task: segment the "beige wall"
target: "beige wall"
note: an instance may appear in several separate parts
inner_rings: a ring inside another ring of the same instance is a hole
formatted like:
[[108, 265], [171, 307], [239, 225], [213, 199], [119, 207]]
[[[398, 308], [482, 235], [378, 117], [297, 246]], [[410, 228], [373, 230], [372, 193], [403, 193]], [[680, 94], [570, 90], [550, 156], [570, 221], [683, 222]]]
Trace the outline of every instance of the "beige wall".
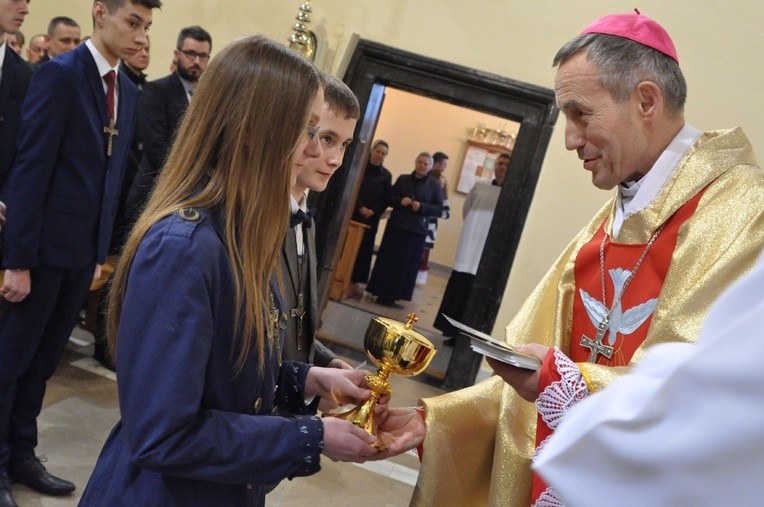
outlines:
[[[336, 64], [335, 54], [342, 54], [352, 32], [358, 32], [362, 37], [402, 49], [546, 87], [553, 87], [554, 72], [550, 62], [556, 50], [596, 17], [607, 13], [628, 11], [634, 3], [611, 0], [591, 0], [587, 2], [556, 0], [517, 1], [513, 0], [314, 0], [312, 27], [322, 41], [318, 58], [328, 67]], [[764, 102], [760, 97], [764, 73], [764, 32], [760, 29], [764, 13], [764, 4], [758, 0], [741, 0], [737, 2], [699, 2], [691, 0], [641, 0], [640, 11], [662, 23], [672, 35], [689, 85], [687, 119], [700, 130], [742, 125], [759, 153], [764, 155]], [[563, 122], [559, 121], [549, 148], [494, 334], [512, 315], [567, 242], [609, 195], [593, 188], [574, 155], [566, 152], [563, 145]], [[151, 79], [165, 75], [177, 32], [183, 26], [199, 23], [212, 33], [215, 49], [244, 33], [260, 32], [283, 40], [289, 35], [300, 0], [166, 0], [164, 9], [156, 14], [152, 35]], [[40, 0], [30, 3], [31, 14], [22, 29], [29, 36], [43, 30], [51, 16], [64, 14], [75, 18], [90, 31], [90, 0]]]

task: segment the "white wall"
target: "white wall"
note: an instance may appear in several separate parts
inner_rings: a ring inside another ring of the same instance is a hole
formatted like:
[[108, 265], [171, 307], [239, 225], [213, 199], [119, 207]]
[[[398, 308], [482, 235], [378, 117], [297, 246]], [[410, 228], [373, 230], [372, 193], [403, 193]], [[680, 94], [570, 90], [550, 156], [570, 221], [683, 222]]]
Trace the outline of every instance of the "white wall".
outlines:
[[[553, 87], [554, 71], [550, 63], [556, 50], [595, 18], [605, 14], [630, 11], [635, 3], [618, 0], [591, 0], [583, 3], [564, 0], [437, 0], [314, 0], [312, 28], [321, 40], [319, 59], [326, 67], [336, 66], [335, 54], [342, 54], [352, 32], [358, 32], [362, 37], [405, 50], [546, 87]], [[682, 0], [641, 0], [640, 11], [662, 23], [673, 37], [690, 88], [686, 113], [689, 122], [702, 130], [742, 125], [760, 154], [764, 154], [764, 102], [760, 97], [764, 75], [764, 32], [761, 25], [764, 18], [764, 3], [757, 0], [731, 2]], [[508, 320], [568, 241], [609, 196], [594, 189], [576, 157], [564, 150], [561, 119], [555, 128], [497, 323], [497, 330]], [[300, 0], [165, 0], [165, 7], [153, 17], [151, 78], [165, 76], [178, 30], [185, 26], [199, 23], [211, 32], [214, 40], [213, 52], [239, 35], [258, 32], [283, 40], [289, 36]], [[70, 15], [90, 31], [90, 0], [54, 0], [30, 2], [31, 13], [22, 29], [28, 37], [43, 30], [53, 15]]]

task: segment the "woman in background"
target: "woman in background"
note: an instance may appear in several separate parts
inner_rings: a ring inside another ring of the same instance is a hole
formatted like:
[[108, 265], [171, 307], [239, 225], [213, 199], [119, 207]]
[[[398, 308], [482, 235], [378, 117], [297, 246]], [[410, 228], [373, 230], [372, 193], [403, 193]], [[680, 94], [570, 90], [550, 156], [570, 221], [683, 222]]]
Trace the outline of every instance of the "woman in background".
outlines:
[[411, 300], [413, 293], [429, 227], [429, 218], [441, 216], [443, 208], [443, 194], [440, 183], [427, 175], [434, 161], [429, 153], [421, 152], [415, 160], [415, 169], [412, 173], [399, 176], [392, 189], [388, 204], [394, 208], [387, 223], [372, 274], [365, 290], [377, 296], [376, 302], [384, 306], [393, 307], [396, 300]]

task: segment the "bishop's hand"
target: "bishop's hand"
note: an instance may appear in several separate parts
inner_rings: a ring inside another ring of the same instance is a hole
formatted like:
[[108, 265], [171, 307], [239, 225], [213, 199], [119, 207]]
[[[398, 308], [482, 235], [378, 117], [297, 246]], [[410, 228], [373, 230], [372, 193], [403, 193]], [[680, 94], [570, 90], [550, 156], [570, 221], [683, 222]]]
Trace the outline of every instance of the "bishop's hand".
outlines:
[[379, 438], [387, 445], [387, 449], [379, 453], [371, 459], [383, 459], [398, 455], [422, 444], [426, 433], [426, 427], [423, 419], [414, 406], [404, 408], [391, 408], [376, 417], [377, 426], [376, 431]]
[[[488, 363], [494, 371], [494, 373], [498, 375], [508, 384], [515, 389], [520, 396], [527, 401], [533, 402], [539, 397], [539, 384], [540, 374], [538, 370], [530, 370], [519, 368], [489, 357], [485, 357]], [[518, 352], [538, 358], [543, 363], [549, 348], [536, 343], [515, 346]]]

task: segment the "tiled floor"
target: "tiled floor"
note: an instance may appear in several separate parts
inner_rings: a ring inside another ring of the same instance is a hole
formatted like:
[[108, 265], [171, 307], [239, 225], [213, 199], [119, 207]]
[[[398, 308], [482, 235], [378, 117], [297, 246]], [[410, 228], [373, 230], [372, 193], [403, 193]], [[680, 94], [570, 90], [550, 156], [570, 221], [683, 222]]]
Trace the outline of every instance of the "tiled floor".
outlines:
[[[92, 336], [75, 329], [75, 341], [70, 341], [58, 369], [49, 382], [43, 410], [38, 419], [39, 437], [38, 454], [46, 456], [46, 465], [52, 473], [73, 481], [78, 486], [73, 496], [61, 498], [40, 495], [23, 486], [15, 485], [12, 492], [21, 507], [75, 506], [86, 484], [102, 445], [119, 416], [115, 379], [112, 373], [102, 368], [90, 358]], [[407, 505], [418, 473], [419, 462], [414, 454], [406, 454], [387, 461], [359, 465], [322, 460], [322, 470], [313, 476], [282, 482], [268, 497], [266, 506], [275, 507], [309, 504], [316, 507], [329, 506], [333, 507], [371, 505], [382, 507]], [[391, 310], [375, 304], [368, 294], [362, 299], [330, 304], [325, 313], [323, 330], [339, 336], [331, 346], [352, 364], [357, 364], [365, 358], [360, 352], [364, 332], [370, 316], [380, 314], [404, 321], [407, 313], [414, 311], [421, 317], [415, 328], [431, 339], [439, 350], [428, 374], [413, 378], [391, 377], [393, 388], [392, 406], [414, 406], [419, 398], [434, 396], [443, 392], [438, 387], [437, 377], [445, 371], [451, 349], [441, 346], [442, 338], [432, 325], [446, 279], [443, 275], [431, 274], [426, 287], [418, 287], [413, 302], [406, 303], [404, 308]]]

